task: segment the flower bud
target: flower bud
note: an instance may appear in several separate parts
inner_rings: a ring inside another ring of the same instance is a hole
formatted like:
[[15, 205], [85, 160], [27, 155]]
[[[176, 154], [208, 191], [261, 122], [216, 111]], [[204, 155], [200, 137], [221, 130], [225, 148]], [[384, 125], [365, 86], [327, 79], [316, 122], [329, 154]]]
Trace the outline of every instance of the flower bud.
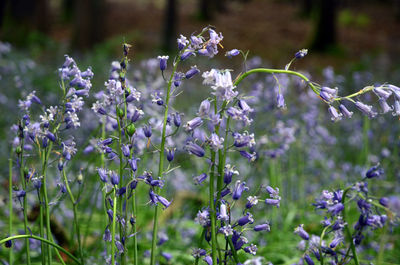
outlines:
[[129, 136], [132, 136], [136, 131], [135, 125], [132, 123], [133, 124], [129, 124], [126, 128], [126, 130]]

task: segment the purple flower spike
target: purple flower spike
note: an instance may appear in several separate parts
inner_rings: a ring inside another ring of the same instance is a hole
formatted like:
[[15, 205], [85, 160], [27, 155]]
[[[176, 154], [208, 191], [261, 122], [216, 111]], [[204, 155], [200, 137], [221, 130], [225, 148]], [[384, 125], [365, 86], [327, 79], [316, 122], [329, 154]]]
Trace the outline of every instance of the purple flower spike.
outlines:
[[302, 224], [300, 225], [296, 228], [294, 233], [299, 235], [302, 239], [307, 240], [309, 240], [309, 234], [305, 231], [303, 227], [304, 225]]

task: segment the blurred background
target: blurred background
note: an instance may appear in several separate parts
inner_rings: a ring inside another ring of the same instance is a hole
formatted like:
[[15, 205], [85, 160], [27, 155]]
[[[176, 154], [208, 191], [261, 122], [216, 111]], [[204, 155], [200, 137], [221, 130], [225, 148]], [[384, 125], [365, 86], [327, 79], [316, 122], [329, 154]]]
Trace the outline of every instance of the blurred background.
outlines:
[[317, 59], [320, 64], [341, 65], [359, 60], [364, 54], [383, 55], [398, 63], [400, 51], [400, 0], [394, 0], [239, 0], [72, 0], [2, 0], [0, 4], [0, 36], [2, 41], [7, 41], [19, 48], [30, 50], [36, 56], [45, 56], [52, 49], [61, 49], [65, 52], [82, 53], [102, 47], [102, 52], [119, 52], [122, 40], [134, 44], [134, 50], [140, 57], [153, 56], [160, 50], [169, 51], [175, 48], [176, 38], [181, 34], [187, 35], [200, 30], [208, 24], [214, 25], [218, 31], [225, 33], [224, 46], [230, 48], [238, 48], [244, 50], [250, 50], [251, 54], [260, 56], [277, 65], [281, 65], [287, 62], [294, 52], [302, 48], [309, 48], [314, 60], [307, 60], [307, 64], [314, 65]]

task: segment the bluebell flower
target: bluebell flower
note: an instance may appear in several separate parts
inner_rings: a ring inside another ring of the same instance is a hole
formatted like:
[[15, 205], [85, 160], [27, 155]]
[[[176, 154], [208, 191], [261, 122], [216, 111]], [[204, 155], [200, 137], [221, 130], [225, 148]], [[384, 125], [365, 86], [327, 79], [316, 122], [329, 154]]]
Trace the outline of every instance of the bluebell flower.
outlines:
[[309, 234], [305, 231], [303, 227], [304, 225], [302, 224], [300, 225], [296, 228], [294, 233], [299, 235], [302, 239], [307, 240], [309, 240]]
[[97, 171], [100, 177], [100, 179], [102, 182], [107, 183], [108, 179], [108, 174], [107, 170], [102, 168], [98, 168]]
[[150, 203], [154, 205], [157, 204], [158, 200], [157, 196], [153, 191], [151, 188], [149, 191]]
[[123, 144], [121, 148], [124, 156], [127, 157], [131, 156], [130, 155], [130, 146], [127, 144]]
[[386, 100], [391, 96], [392, 92], [391, 90], [387, 90], [380, 87], [374, 87], [374, 89], [373, 90], [375, 94], [379, 96], [379, 98]]
[[185, 73], [185, 77], [186, 79], [190, 79], [197, 74], [201, 72], [200, 71], [197, 67], [198, 66], [192, 66], [190, 70], [189, 70]]
[[337, 112], [336, 108], [332, 106], [329, 106], [328, 110], [331, 116], [331, 120], [335, 122], [341, 120], [342, 118], [342, 114]]
[[389, 198], [385, 197], [383, 197], [379, 199], [379, 203], [383, 206], [385, 207], [389, 207], [389, 202], [390, 202]]
[[7, 240], [5, 243], [5, 247], [7, 248], [11, 248], [13, 244], [12, 241], [13, 240]]
[[212, 133], [210, 137], [207, 140], [207, 142], [210, 146], [215, 152], [223, 148], [223, 146], [224, 138], [220, 137], [215, 133]]
[[210, 110], [210, 102], [207, 98], [206, 100], [203, 100], [200, 105], [198, 113], [198, 116], [203, 117], [207, 116], [209, 114]]
[[333, 205], [328, 207], [328, 212], [332, 214], [333, 216], [338, 215], [342, 210], [343, 212], [344, 206], [342, 203], [337, 203]]
[[222, 226], [219, 230], [220, 233], [224, 234], [225, 238], [226, 237], [233, 235], [233, 230], [232, 226], [228, 224], [229, 225]]
[[258, 201], [258, 200], [257, 196], [250, 196], [248, 197], [247, 198], [246, 209], [249, 209], [256, 205], [257, 205]]
[[192, 256], [196, 258], [198, 258], [202, 256], [205, 256], [207, 253], [207, 251], [203, 249], [199, 248], [197, 248], [192, 251]]
[[278, 93], [277, 98], [277, 106], [278, 108], [283, 109], [287, 106], [285, 106], [285, 101], [282, 93]]
[[119, 253], [120, 254], [124, 253], [124, 247], [123, 245], [120, 241], [116, 240], [115, 242], [115, 246], [116, 246]]
[[170, 261], [172, 258], [173, 257], [172, 254], [165, 252], [161, 252], [161, 256], [163, 257], [168, 261]]
[[152, 135], [152, 129], [150, 125], [145, 125], [143, 128], [144, 135], [148, 138], [150, 138]]
[[395, 116], [400, 116], [400, 102], [399, 100], [395, 100], [394, 105], [394, 112], [392, 112], [392, 115]]
[[112, 240], [112, 238], [111, 233], [109, 229], [109, 225], [108, 224], [104, 232], [103, 239], [103, 240], [107, 242], [111, 242]]
[[45, 136], [50, 140], [53, 142], [57, 141], [56, 140], [56, 136], [52, 133], [48, 131]]
[[176, 148], [175, 150], [175, 148], [170, 148], [166, 149], [166, 155], [167, 159], [169, 162], [173, 161], [175, 153]]
[[372, 106], [367, 105], [359, 101], [356, 101], [355, 104], [358, 109], [363, 113], [369, 117], [372, 118], [376, 116], [377, 114], [374, 110], [373, 112]]
[[164, 71], [167, 67], [167, 61], [169, 58], [169, 56], [158, 56], [157, 58], [159, 59], [160, 69], [162, 71]]
[[192, 131], [203, 124], [203, 122], [201, 118], [200, 117], [196, 117], [186, 123], [184, 126], [185, 130], [188, 131]]
[[208, 264], [206, 265], [213, 265], [213, 261], [211, 257], [212, 256], [206, 255], [208, 256], [205, 256], [203, 260]]
[[194, 177], [193, 178], [196, 185], [201, 185], [203, 181], [205, 181], [207, 178], [208, 177], [206, 173], [203, 173], [199, 175]]
[[137, 161], [138, 161], [141, 159], [139, 158], [132, 157], [131, 159], [128, 159], [128, 163], [132, 170], [135, 171], [137, 170]]
[[272, 199], [268, 198], [264, 200], [266, 201], [265, 202], [266, 204], [276, 206], [278, 209], [280, 206], [280, 199]]
[[112, 171], [111, 174], [111, 181], [112, 185], [118, 185], [120, 180], [120, 179], [119, 175]]
[[253, 244], [250, 244], [250, 246], [246, 246], [244, 249], [245, 252], [250, 254], [255, 255], [257, 254], [257, 250], [258, 250], [257, 246]]
[[177, 40], [178, 45], [178, 49], [181, 50], [184, 48], [185, 48], [186, 45], [190, 43], [189, 42], [185, 36], [181, 35], [180, 36]]
[[370, 179], [373, 178], [381, 176], [384, 172], [384, 170], [378, 166], [380, 165], [378, 164], [374, 166], [369, 169], [366, 173], [366, 177]]
[[384, 114], [393, 110], [392, 107], [390, 107], [386, 100], [384, 98], [380, 98], [379, 101], [379, 103], [382, 109], [382, 113]]
[[238, 175], [239, 173], [236, 169], [235, 171], [235, 166], [231, 166], [230, 164], [227, 164], [225, 167], [224, 179], [224, 183], [226, 184], [230, 184], [232, 180], [232, 178], [234, 174]]
[[173, 82], [174, 80], [174, 85], [175, 87], [179, 87], [182, 81], [185, 76], [185, 74], [180, 72], [176, 72], [174, 75], [174, 77]]
[[225, 53], [225, 56], [229, 58], [231, 58], [240, 54], [240, 51], [236, 49], [233, 49]]
[[188, 142], [187, 144], [186, 142], [185, 149], [191, 154], [193, 154], [199, 157], [203, 157], [205, 154], [205, 150], [200, 146], [192, 142]]
[[247, 214], [239, 219], [238, 221], [238, 225], [241, 226], [243, 226], [249, 223], [253, 223], [254, 221], [253, 217], [251, 213], [247, 212]]
[[270, 229], [270, 226], [268, 222], [266, 223], [254, 226], [253, 230], [257, 232], [262, 231], [268, 231], [269, 233]]
[[304, 259], [308, 265], [314, 265], [314, 263], [311, 257], [307, 254], [305, 254]]
[[351, 118], [353, 114], [354, 113], [350, 111], [342, 104], [339, 105], [339, 110], [343, 116], [347, 118]]
[[254, 153], [250, 153], [246, 151], [242, 150], [239, 151], [239, 152], [241, 156], [242, 156], [248, 159], [249, 162], [252, 162], [256, 160], [256, 153], [252, 152]]
[[245, 191], [249, 189], [246, 187], [246, 183], [239, 180], [237, 180], [235, 184], [234, 190], [232, 196], [233, 199], [236, 200], [240, 199], [240, 198], [242, 195], [243, 191]]
[[194, 51], [190, 49], [185, 50], [183, 53], [182, 53], [180, 57], [181, 61], [183, 61], [189, 58], [190, 56], [195, 55]]
[[156, 195], [157, 199], [157, 201], [161, 203], [164, 207], [164, 209], [168, 208], [170, 206], [171, 202], [170, 202], [166, 199], [163, 197], [159, 195]]
[[208, 210], [206, 209], [203, 210], [198, 212], [196, 216], [195, 221], [199, 223], [201, 226], [206, 227], [210, 225], [210, 215]]
[[295, 53], [295, 58], [298, 59], [302, 58], [306, 56], [308, 52], [308, 49], [303, 49], [299, 50], [299, 51]]
[[227, 212], [227, 207], [225, 203], [221, 203], [220, 207], [220, 211], [218, 216], [218, 220], [227, 221], [229, 220], [229, 216]]

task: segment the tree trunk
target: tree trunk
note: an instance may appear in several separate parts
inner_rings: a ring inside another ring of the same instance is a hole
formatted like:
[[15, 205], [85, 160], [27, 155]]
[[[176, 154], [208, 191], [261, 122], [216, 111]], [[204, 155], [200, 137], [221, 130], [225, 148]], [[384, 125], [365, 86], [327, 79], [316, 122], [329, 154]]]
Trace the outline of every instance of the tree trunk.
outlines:
[[169, 51], [173, 50], [176, 45], [177, 32], [178, 18], [178, 12], [176, 2], [176, 0], [168, 0], [165, 9], [164, 25], [163, 32], [163, 46], [162, 48], [167, 51]]
[[315, 0], [316, 11], [315, 14], [313, 39], [312, 39], [310, 47], [311, 49], [321, 51], [325, 51], [329, 48], [336, 46], [336, 32], [337, 4], [337, 0]]

